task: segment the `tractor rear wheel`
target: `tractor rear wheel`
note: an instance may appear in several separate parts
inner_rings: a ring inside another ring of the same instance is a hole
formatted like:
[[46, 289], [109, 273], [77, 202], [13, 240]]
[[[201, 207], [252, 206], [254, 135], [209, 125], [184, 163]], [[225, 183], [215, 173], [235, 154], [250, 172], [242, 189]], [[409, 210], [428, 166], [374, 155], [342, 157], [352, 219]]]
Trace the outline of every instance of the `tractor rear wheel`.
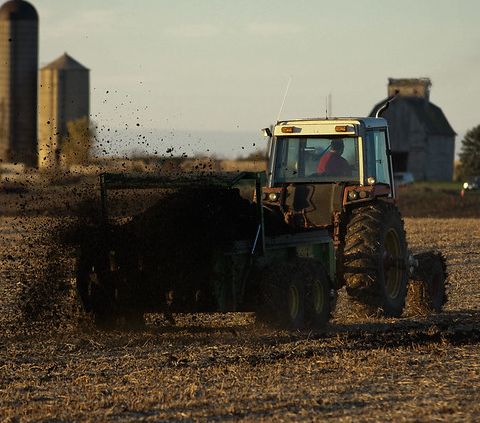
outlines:
[[343, 258], [344, 276], [347, 292], [359, 309], [362, 314], [372, 316], [398, 317], [402, 314], [405, 304], [408, 276], [407, 261], [408, 253], [403, 222], [396, 206], [381, 201], [371, 205], [354, 209], [346, 228], [344, 252]]
[[412, 279], [409, 284], [408, 293], [408, 307], [411, 313], [418, 315], [427, 315], [433, 313], [441, 313], [443, 306], [447, 303], [446, 280], [447, 276], [445, 259], [440, 252], [431, 251], [416, 255], [415, 258], [418, 262], [418, 266]]

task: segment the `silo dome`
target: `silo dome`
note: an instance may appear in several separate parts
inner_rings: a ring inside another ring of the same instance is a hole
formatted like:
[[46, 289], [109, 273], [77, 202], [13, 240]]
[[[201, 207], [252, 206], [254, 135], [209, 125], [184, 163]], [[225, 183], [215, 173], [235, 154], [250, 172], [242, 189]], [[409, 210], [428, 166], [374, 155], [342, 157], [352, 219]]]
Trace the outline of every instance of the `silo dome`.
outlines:
[[38, 21], [38, 14], [35, 8], [29, 3], [25, 1], [21, 0], [10, 0], [2, 5], [0, 9], [0, 20], [34, 20]]

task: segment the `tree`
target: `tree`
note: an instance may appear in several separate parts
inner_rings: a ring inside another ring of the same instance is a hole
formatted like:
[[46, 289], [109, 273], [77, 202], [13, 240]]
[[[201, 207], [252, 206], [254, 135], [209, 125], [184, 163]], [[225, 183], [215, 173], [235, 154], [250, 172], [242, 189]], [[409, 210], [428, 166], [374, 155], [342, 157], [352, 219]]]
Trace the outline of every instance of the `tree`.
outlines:
[[480, 124], [467, 132], [462, 142], [462, 148], [460, 154], [460, 159], [461, 163], [460, 170], [460, 175], [463, 179], [474, 176], [480, 175]]
[[67, 135], [63, 140], [61, 148], [61, 154], [67, 165], [78, 164], [84, 164], [88, 163], [95, 136], [95, 131], [87, 117], [84, 117], [79, 119], [67, 122]]

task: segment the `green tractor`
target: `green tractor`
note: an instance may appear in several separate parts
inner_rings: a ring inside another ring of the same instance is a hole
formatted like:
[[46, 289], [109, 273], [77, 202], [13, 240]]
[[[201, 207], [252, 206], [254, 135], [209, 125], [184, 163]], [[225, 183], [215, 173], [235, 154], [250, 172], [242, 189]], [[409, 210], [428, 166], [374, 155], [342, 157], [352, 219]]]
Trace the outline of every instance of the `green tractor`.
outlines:
[[297, 231], [309, 231], [322, 228], [328, 231], [334, 243], [336, 256], [336, 289], [346, 286], [347, 292], [362, 314], [399, 317], [405, 308], [409, 278], [412, 282], [413, 300], [418, 306], [431, 311], [440, 311], [446, 300], [445, 279], [445, 261], [440, 253], [428, 252], [415, 257], [409, 253], [402, 218], [396, 206], [396, 196], [387, 122], [384, 118], [322, 119], [307, 119], [278, 122], [273, 129], [264, 129], [265, 135], [270, 137], [269, 150], [268, 186], [263, 191], [264, 206], [281, 215]]
[[[102, 224], [93, 228], [80, 246], [77, 270], [77, 288], [85, 309], [93, 315], [97, 324], [103, 326], [125, 321], [142, 322], [145, 312], [163, 312], [172, 323], [174, 313], [255, 311], [258, 319], [288, 329], [322, 328], [330, 319], [338, 290], [345, 286], [350, 297], [365, 315], [401, 316], [405, 306], [409, 279], [416, 308], [429, 312], [440, 311], [446, 300], [445, 283], [445, 262], [442, 255], [433, 251], [412, 257], [407, 247], [403, 222], [396, 206], [387, 124], [383, 118], [361, 118], [356, 119], [321, 119], [278, 122], [273, 130], [265, 130], [270, 139], [268, 173], [241, 173], [233, 175], [209, 175], [205, 178], [164, 178], [106, 174], [101, 176]], [[109, 191], [159, 188], [171, 192], [152, 209], [126, 220], [111, 218], [109, 214]], [[237, 187], [249, 180], [255, 184], [253, 203], [240, 197]]]

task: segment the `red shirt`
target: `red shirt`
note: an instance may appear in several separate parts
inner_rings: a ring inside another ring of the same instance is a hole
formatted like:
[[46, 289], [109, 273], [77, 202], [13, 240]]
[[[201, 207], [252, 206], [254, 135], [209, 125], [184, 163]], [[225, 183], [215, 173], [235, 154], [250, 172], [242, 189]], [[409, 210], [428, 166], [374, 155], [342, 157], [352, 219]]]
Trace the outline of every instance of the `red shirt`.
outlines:
[[321, 158], [317, 167], [317, 173], [327, 176], [351, 176], [351, 167], [347, 160], [342, 157], [338, 153], [331, 151], [327, 151]]

